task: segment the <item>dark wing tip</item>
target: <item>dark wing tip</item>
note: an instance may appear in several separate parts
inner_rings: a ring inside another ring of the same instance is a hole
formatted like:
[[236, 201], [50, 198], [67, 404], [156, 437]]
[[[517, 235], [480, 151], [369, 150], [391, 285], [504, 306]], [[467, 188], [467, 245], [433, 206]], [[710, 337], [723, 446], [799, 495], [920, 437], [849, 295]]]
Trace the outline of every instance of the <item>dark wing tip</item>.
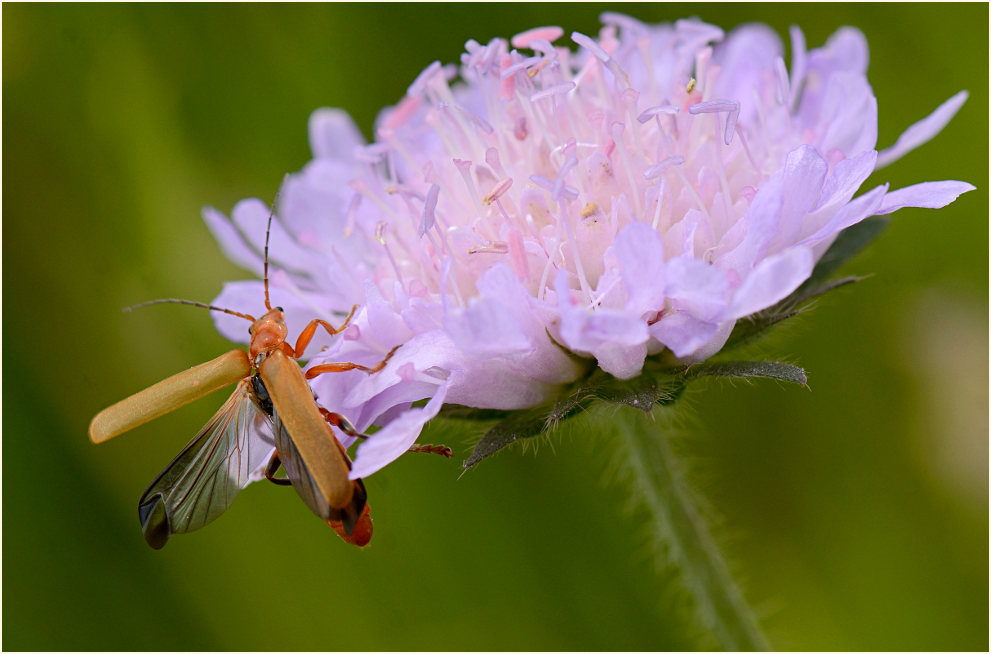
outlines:
[[149, 546], [157, 550], [163, 547], [172, 533], [166, 509], [161, 494], [156, 494], [149, 500], [139, 505], [138, 511], [143, 535]]
[[344, 507], [332, 509], [329, 521], [337, 523], [341, 523], [346, 534], [350, 535], [354, 530], [367, 504], [367, 493], [362, 481], [359, 479], [351, 482], [352, 490], [352, 497], [349, 503]]

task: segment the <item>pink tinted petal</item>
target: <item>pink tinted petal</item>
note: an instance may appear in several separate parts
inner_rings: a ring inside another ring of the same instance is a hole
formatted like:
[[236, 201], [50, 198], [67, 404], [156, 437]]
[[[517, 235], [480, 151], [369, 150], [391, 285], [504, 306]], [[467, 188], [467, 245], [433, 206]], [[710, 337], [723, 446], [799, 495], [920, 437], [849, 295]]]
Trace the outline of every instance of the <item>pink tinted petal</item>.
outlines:
[[943, 103], [927, 117], [909, 127], [899, 136], [894, 145], [882, 151], [878, 157], [877, 168], [881, 168], [897, 160], [912, 150], [926, 143], [938, 134], [954, 116], [968, 98], [968, 91], [960, 91]]
[[736, 290], [732, 304], [726, 315], [726, 319], [737, 319], [751, 314], [768, 307], [785, 298], [808, 278], [811, 274], [814, 263], [811, 251], [806, 248], [794, 248], [767, 258], [760, 262]]
[[940, 181], [938, 182], [927, 182], [913, 185], [886, 194], [879, 208], [875, 211], [874, 215], [882, 215], [891, 213], [905, 207], [914, 207], [935, 209], [943, 207], [955, 201], [958, 196], [976, 188], [967, 182], [953, 181]]
[[357, 126], [347, 112], [337, 108], [322, 108], [316, 110], [310, 115], [308, 128], [311, 148], [314, 158], [328, 158], [344, 160], [351, 160], [353, 150], [356, 146], [364, 145], [365, 140]]
[[425, 423], [437, 415], [443, 404], [447, 394], [448, 384], [444, 383], [438, 386], [434, 395], [425, 406], [410, 409], [402, 413], [359, 445], [349, 478], [356, 479], [367, 477], [401, 456], [417, 439]]

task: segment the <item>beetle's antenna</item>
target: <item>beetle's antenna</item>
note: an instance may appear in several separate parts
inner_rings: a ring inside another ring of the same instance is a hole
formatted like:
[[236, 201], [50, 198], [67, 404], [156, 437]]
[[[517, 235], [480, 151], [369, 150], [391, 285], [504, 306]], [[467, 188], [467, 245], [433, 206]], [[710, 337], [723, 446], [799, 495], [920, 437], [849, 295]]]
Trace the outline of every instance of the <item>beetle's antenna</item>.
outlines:
[[264, 297], [266, 310], [271, 311], [272, 307], [270, 303], [269, 290], [268, 261], [269, 263], [268, 255], [271, 225], [281, 191], [281, 185], [273, 200], [268, 218], [266, 230], [264, 250], [263, 270], [264, 274]]
[[188, 305], [207, 309], [243, 318], [252, 322], [257, 321], [254, 317], [228, 309], [195, 301], [181, 299], [170, 298], [166, 299], [158, 299], [145, 302], [123, 308], [123, 311], [127, 312], [150, 305], [168, 303]]

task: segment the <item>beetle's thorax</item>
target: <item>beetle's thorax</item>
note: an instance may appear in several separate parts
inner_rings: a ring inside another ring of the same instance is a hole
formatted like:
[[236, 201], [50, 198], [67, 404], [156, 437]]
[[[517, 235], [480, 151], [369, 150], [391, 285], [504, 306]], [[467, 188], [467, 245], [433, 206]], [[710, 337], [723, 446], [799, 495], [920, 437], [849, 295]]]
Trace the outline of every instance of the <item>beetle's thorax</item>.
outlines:
[[249, 358], [257, 365], [261, 356], [262, 360], [266, 354], [281, 347], [285, 342], [287, 335], [287, 329], [284, 319], [284, 314], [282, 308], [274, 308], [266, 313], [254, 322], [249, 331], [251, 338], [249, 348]]

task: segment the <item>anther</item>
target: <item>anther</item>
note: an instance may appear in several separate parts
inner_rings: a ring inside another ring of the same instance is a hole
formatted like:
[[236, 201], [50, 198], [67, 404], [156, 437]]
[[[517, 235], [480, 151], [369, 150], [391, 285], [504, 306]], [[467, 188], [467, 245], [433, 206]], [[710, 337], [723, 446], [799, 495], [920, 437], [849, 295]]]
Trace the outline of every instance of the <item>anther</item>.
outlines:
[[647, 108], [636, 119], [642, 124], [646, 123], [652, 118], [658, 115], [675, 115], [679, 112], [676, 106], [668, 104], [669, 105], [659, 105]]
[[732, 142], [733, 134], [740, 107], [739, 102], [722, 99], [709, 101], [695, 104], [688, 107], [689, 113], [693, 115], [712, 113], [727, 113], [724, 132], [724, 142], [727, 146]]
[[487, 206], [490, 205], [504, 194], [512, 186], [513, 182], [512, 178], [507, 177], [496, 184], [496, 185], [490, 193], [482, 198], [482, 202]]

